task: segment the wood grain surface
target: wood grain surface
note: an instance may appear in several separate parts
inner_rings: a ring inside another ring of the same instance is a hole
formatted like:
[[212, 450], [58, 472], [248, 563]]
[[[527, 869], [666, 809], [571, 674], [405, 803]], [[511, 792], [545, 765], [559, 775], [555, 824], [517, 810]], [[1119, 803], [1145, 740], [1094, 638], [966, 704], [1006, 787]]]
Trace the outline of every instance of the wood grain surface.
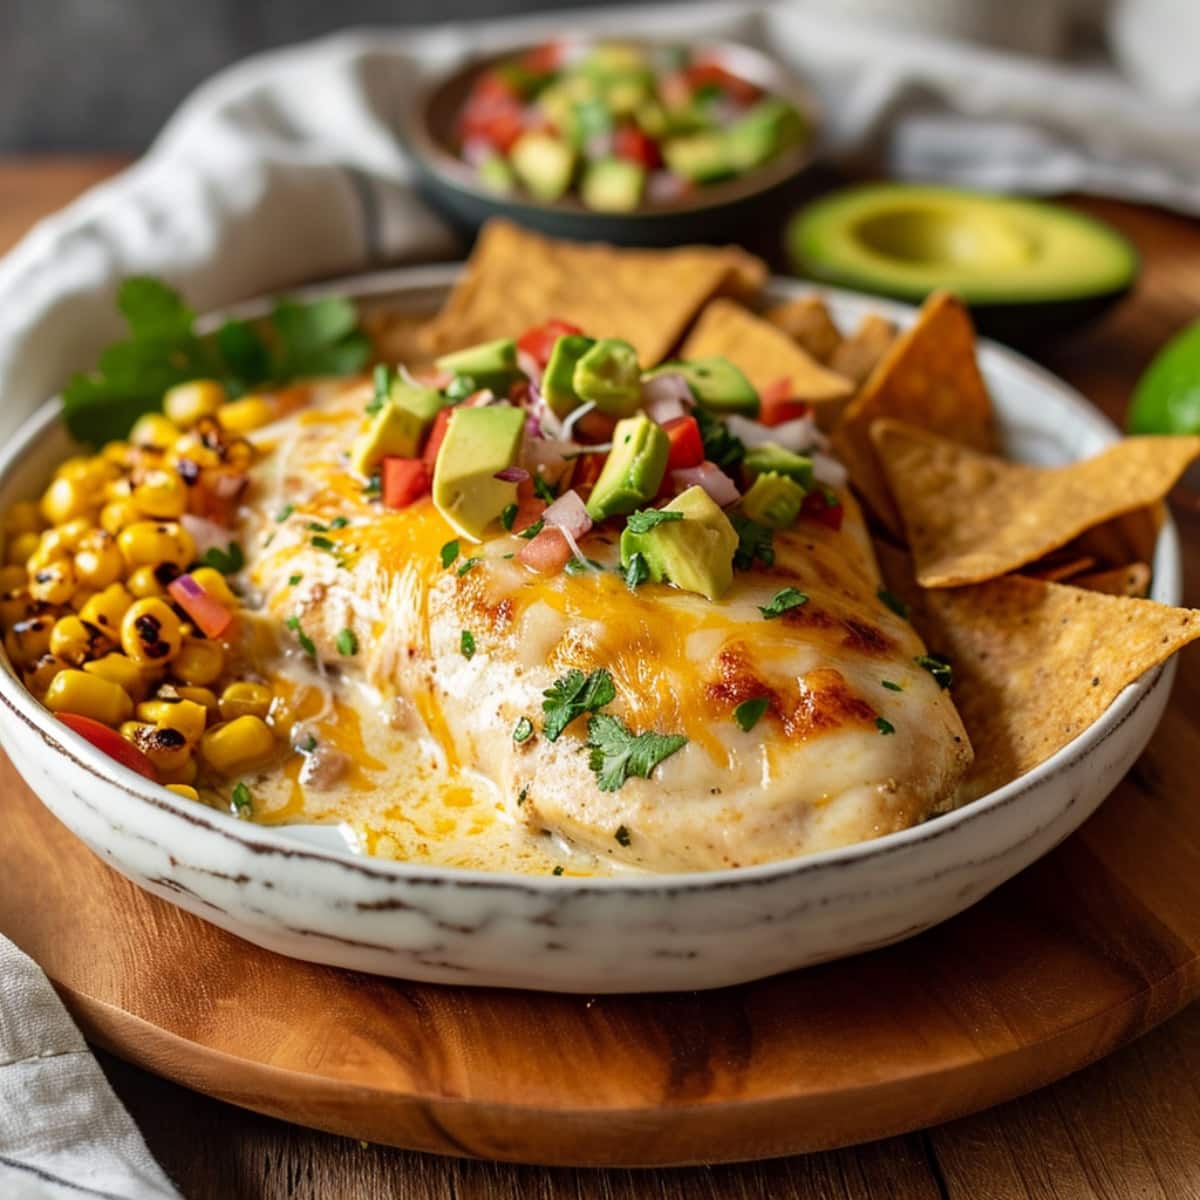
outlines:
[[[680, 1108], [732, 1105], [754, 1080], [769, 1093], [802, 1094], [805, 1078], [852, 1083], [866, 1060], [897, 1083], [879, 1108], [846, 1092], [841, 1108], [883, 1131], [899, 1102], [963, 1108], [952, 1077], [902, 1079], [900, 1064], [939, 1056], [961, 1073], [982, 1059], [999, 1066], [973, 1098], [983, 1104], [1022, 1086], [1092, 1057], [1168, 1015], [1200, 986], [1200, 791], [1191, 762], [1200, 741], [1200, 653], [1185, 654], [1171, 709], [1150, 748], [1116, 795], [1075, 838], [971, 913], [913, 943], [860, 960], [738, 990], [719, 1010], [704, 997], [602, 999], [599, 1014], [582, 999], [558, 998], [532, 1028], [519, 996], [489, 992], [481, 1007], [450, 991], [362, 981], [353, 991], [374, 997], [374, 1017], [402, 1004], [416, 1020], [403, 1070], [443, 1088], [489, 1080], [531, 1099], [568, 1085], [586, 1102], [591, 1082]], [[977, 1116], [861, 1147], [745, 1166], [636, 1173], [497, 1166], [389, 1150], [283, 1123], [206, 1099], [110, 1058], [104, 1065], [162, 1162], [190, 1197], [550, 1196], [1057, 1197], [1200, 1197], [1200, 1013], [1193, 1007], [1140, 1042], [1060, 1084]], [[329, 1037], [304, 1049], [308, 1069], [354, 1070], [346, 1056], [386, 1044], [380, 1020], [341, 1030], [335, 973], [301, 966], [308, 990], [263, 989], [280, 963], [141, 895], [95, 862], [22, 795], [4, 763], [0, 794], [9, 828], [0, 857], [0, 927], [19, 922], [53, 976], [83, 969], [96, 941], [124, 928], [123, 957], [102, 974], [110, 998], [186, 1013], [191, 1033], [221, 1044], [263, 1037], [261, 1049], [293, 1063], [306, 1040], [306, 1012], [317, 1011]], [[1163, 338], [1200, 311], [1200, 227], [1179, 217], [1090, 201], [1084, 207], [1121, 225], [1141, 247], [1147, 266], [1138, 294], [1095, 329], [1037, 355], [1117, 416], [1133, 380]], [[0, 163], [0, 249], [39, 211], [53, 209], [112, 163]], [[755, 1113], [728, 1111], [705, 1131], [715, 1155], [737, 1136], [770, 1153], [771, 1122], [754, 1125]], [[645, 1157], [670, 1158], [669, 1131], [635, 1119], [606, 1133]], [[1200, 509], [1177, 510], [1185, 545], [1187, 596], [1200, 602]], [[828, 1104], [786, 1112], [811, 1145], [836, 1137]], [[171, 938], [205, 950], [204, 968], [172, 975], [157, 968]], [[172, 1070], [169, 1052], [149, 1038], [123, 1051]], [[94, 1003], [79, 1010], [94, 1035], [120, 1016]], [[11, 854], [23, 830], [38, 829], [40, 854]], [[538, 1046], [521, 1076], [505, 1072], [529, 1044]], [[854, 1055], [821, 1061], [818, 1048], [853, 1044]], [[469, 1123], [448, 1133], [457, 1142], [481, 1136]], [[450, 1150], [435, 1127], [422, 1143]], [[750, 1131], [728, 1127], [749, 1118]]]

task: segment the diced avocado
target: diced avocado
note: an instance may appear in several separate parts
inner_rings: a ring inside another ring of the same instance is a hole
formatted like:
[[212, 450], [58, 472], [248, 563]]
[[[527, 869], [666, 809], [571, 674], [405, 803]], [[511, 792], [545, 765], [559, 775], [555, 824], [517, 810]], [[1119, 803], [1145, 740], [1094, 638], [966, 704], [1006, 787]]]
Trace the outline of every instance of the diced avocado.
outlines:
[[790, 451], [772, 442], [747, 449], [743, 463], [746, 469], [757, 475], [772, 473], [789, 478], [807, 492], [813, 489], [813, 468], [811, 458]]
[[573, 379], [577, 363], [595, 344], [595, 339], [582, 335], [564, 335], [559, 337], [555, 343], [543, 374], [541, 385], [542, 394], [553, 411], [560, 417], [565, 417], [582, 402], [574, 388]]
[[731, 586], [733, 577], [733, 559], [739, 543], [738, 535], [728, 517], [700, 486], [692, 486], [666, 506], [667, 510], [683, 512], [683, 519], [663, 522], [643, 533], [636, 533], [627, 527], [622, 534], [620, 545], [622, 566], [627, 567], [634, 553], [642, 554], [653, 582], [667, 581], [684, 590], [695, 592], [712, 600], [718, 600]]
[[510, 385], [521, 375], [517, 362], [517, 347], [514, 339], [505, 338], [473, 346], [442, 356], [435, 361], [439, 369], [458, 375], [470, 376], [479, 388], [489, 388], [498, 395], [506, 394]]
[[490, 191], [503, 194], [512, 191], [516, 184], [516, 177], [511, 167], [506, 159], [499, 155], [493, 155], [485, 160], [478, 168], [478, 175], [481, 185]]
[[671, 128], [670, 118], [660, 102], [655, 99], [646, 99], [639, 104], [634, 114], [635, 121], [641, 130], [648, 136], [656, 140], [663, 138]]
[[575, 148], [586, 152], [589, 143], [595, 139], [606, 140], [613, 127], [613, 115], [605, 102], [597, 97], [576, 102], [572, 107], [569, 122], [566, 129]]
[[402, 377], [397, 377], [392, 383], [389, 394], [390, 403], [412, 413], [422, 421], [422, 433], [426, 431], [432, 423], [438, 412], [450, 402], [438, 389], [409, 382]]
[[595, 78], [610, 78], [615, 76], [638, 75], [649, 75], [649, 67], [645, 52], [641, 47], [633, 44], [614, 43], [596, 45], [583, 59], [579, 64], [579, 70], [586, 75]]
[[643, 74], [629, 74], [612, 79], [605, 87], [605, 100], [614, 116], [623, 117], [633, 116], [640, 104], [647, 99], [649, 90], [648, 77]]
[[758, 167], [787, 147], [801, 140], [805, 131], [803, 119], [794, 107], [777, 97], [768, 97], [755, 105], [725, 130], [726, 155], [734, 170], [742, 172]]
[[645, 504], [657, 494], [665, 472], [670, 443], [667, 434], [643, 412], [617, 423], [613, 437], [613, 445], [587, 503], [588, 512], [595, 522], [617, 514], [626, 514]]
[[713, 182], [735, 173], [728, 156], [726, 142], [722, 133], [713, 131], [672, 138], [663, 144], [663, 155], [668, 167], [677, 174], [696, 182]]
[[354, 471], [365, 478], [369, 478], [383, 458], [390, 456], [411, 458], [416, 456], [422, 435], [427, 423], [415, 412], [389, 401], [383, 405], [371, 420], [370, 425], [356, 440], [351, 450], [350, 465]]
[[434, 505], [459, 534], [473, 541], [480, 541], [487, 529], [516, 498], [517, 484], [494, 478], [496, 473], [515, 464], [520, 450], [525, 422], [525, 411], [511, 405], [501, 404], [482, 407], [459, 407], [453, 410], [434, 468], [432, 494]]
[[577, 361], [573, 375], [573, 389], [580, 399], [594, 402], [601, 411], [619, 417], [627, 416], [636, 411], [641, 401], [640, 369], [635, 348], [627, 341], [614, 338], [601, 338]]
[[520, 182], [534, 197], [545, 202], [554, 202], [563, 196], [570, 186], [576, 159], [575, 151], [565, 140], [550, 133], [531, 131], [521, 135], [510, 150], [510, 162]]
[[807, 493], [804, 488], [788, 477], [774, 472], [767, 472], [759, 475], [741, 501], [740, 508], [745, 515], [759, 524], [776, 529], [787, 528], [796, 520]]
[[628, 212], [636, 210], [641, 201], [646, 178], [646, 169], [639, 164], [614, 157], [596, 161], [587, 167], [581, 181], [580, 192], [584, 204], [595, 210], [613, 212]]
[[684, 376], [697, 403], [703, 407], [716, 412], [735, 412], [753, 417], [759, 412], [759, 398], [756, 390], [740, 369], [726, 358], [715, 356], [706, 358], [665, 363], [654, 369], [650, 374], [680, 374]]
[[564, 78], [551, 83], [539, 93], [537, 103], [553, 126], [562, 131], [568, 131], [571, 126], [574, 106], [578, 98], [572, 94], [572, 90], [568, 85], [568, 81]]

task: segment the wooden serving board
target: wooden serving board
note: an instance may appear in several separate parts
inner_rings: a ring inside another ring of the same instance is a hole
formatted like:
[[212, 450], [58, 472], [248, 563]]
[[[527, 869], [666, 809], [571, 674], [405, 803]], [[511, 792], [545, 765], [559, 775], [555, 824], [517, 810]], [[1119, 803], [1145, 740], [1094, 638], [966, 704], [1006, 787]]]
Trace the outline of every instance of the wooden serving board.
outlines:
[[44, 967], [90, 1039], [141, 1066], [232, 1103], [360, 1139], [451, 1154], [561, 1164], [659, 1164], [746, 1159], [838, 1146], [935, 1123], [1031, 1090], [1076, 1069], [1165, 1019], [1200, 992], [1200, 808], [1195, 764], [1200, 708], [1200, 655], [1186, 654], [1172, 704], [1147, 754], [1092, 821], [1058, 850], [959, 918], [907, 943], [858, 958], [719, 992], [595, 999], [402, 983], [299, 962], [262, 951], [136, 889], [91, 854], [45, 810], [0, 757], [0, 927]]

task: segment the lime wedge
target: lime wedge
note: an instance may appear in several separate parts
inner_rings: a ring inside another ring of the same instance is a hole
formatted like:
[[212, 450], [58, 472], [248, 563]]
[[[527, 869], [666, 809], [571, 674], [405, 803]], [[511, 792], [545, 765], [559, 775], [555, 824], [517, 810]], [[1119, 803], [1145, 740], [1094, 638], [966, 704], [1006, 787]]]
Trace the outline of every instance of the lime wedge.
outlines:
[[1129, 431], [1134, 434], [1200, 434], [1200, 321], [1196, 321], [1167, 343], [1153, 360], [1139, 381], [1135, 389], [1127, 420]]

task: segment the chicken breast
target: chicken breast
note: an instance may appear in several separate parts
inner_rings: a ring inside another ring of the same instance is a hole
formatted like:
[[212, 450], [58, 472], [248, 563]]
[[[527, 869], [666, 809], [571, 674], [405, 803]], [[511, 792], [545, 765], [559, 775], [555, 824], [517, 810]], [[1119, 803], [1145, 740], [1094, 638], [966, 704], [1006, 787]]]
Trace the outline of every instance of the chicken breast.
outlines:
[[[582, 541], [581, 550], [600, 567], [549, 577], [534, 575], [512, 558], [526, 542], [502, 533], [443, 565], [442, 547], [455, 535], [427, 498], [402, 511], [380, 511], [345, 469], [346, 453], [361, 422], [364, 390], [342, 385], [321, 390], [314, 406], [265, 431], [241, 534], [248, 558], [247, 574], [278, 634], [280, 653], [294, 664], [357, 684], [360, 701], [411, 714], [414, 747], [433, 752], [448, 769], [469, 768], [494, 782], [514, 818], [607, 858], [652, 871], [688, 871], [752, 865], [853, 843], [907, 827], [954, 803], [955, 788], [971, 759], [969, 744], [949, 695], [915, 660], [926, 651], [912, 627], [879, 599], [880, 579], [860, 512], [848, 492], [840, 531], [807, 519], [775, 535], [775, 564], [737, 573], [731, 591], [717, 604], [662, 583], [629, 588], [618, 570], [617, 537], [600, 526]], [[611, 674], [617, 697], [605, 708], [634, 731], [686, 736], [687, 743], [644, 778], [630, 777], [615, 791], [601, 790], [586, 743], [587, 716], [575, 719], [555, 742], [542, 732], [543, 693], [574, 667], [585, 674], [603, 666]], [[808, 601], [770, 620], [762, 611], [787, 586], [806, 594]], [[734, 717], [739, 704], [764, 700], [762, 717], [747, 730]], [[513, 738], [523, 717], [533, 725], [530, 737]], [[346, 654], [348, 629], [357, 652]]]

